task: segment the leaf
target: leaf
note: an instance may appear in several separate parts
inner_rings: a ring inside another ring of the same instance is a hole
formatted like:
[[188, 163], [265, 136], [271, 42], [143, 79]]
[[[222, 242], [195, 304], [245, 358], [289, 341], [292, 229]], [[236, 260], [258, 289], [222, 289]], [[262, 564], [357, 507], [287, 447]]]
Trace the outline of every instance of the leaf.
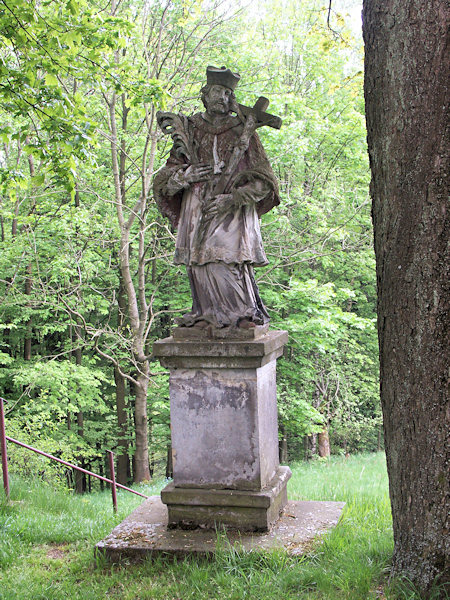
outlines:
[[51, 72], [47, 72], [45, 75], [45, 81], [46, 85], [51, 86], [58, 86], [59, 84], [57, 77], [52, 73]]
[[45, 174], [41, 173], [36, 175], [31, 178], [32, 185], [37, 186], [38, 186], [42, 185], [45, 181]]

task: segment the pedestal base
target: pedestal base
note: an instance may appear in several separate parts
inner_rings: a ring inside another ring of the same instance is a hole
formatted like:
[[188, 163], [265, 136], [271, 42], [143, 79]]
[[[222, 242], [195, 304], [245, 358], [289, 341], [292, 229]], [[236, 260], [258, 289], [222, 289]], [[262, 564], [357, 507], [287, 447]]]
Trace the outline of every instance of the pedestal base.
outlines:
[[240, 531], [268, 531], [276, 521], [287, 502], [287, 483], [291, 476], [289, 467], [278, 467], [276, 474], [267, 486], [260, 491], [188, 488], [176, 488], [172, 482], [164, 488], [161, 493], [162, 502], [168, 506], [168, 524], [169, 528], [193, 529], [198, 527], [238, 529]]
[[97, 544], [95, 550], [111, 561], [150, 559], [163, 555], [183, 558], [189, 555], [212, 557], [216, 551], [236, 547], [239, 552], [270, 551], [283, 551], [292, 556], [299, 556], [311, 550], [311, 545], [316, 537], [324, 533], [337, 524], [344, 506], [344, 502], [289, 501], [281, 516], [270, 531], [266, 533], [245, 533], [227, 529], [224, 535], [210, 529], [198, 529], [190, 531], [167, 528], [167, 508], [161, 501], [159, 496], [154, 496], [147, 500], [114, 529], [108, 536]]
[[259, 492], [269, 485], [279, 465], [276, 393], [276, 360], [282, 353], [288, 334], [283, 331], [267, 331], [253, 339], [192, 339], [189, 328], [179, 329], [178, 334], [189, 335], [186, 339], [168, 338], [154, 343], [153, 352], [170, 371], [169, 387], [170, 391], [171, 434], [173, 461], [173, 477], [175, 488], [243, 490]]
[[290, 469], [279, 466], [276, 391], [276, 361], [282, 354], [287, 338], [286, 331], [270, 331], [265, 327], [224, 332], [220, 330], [196, 331], [192, 328], [180, 328], [174, 331], [174, 336], [154, 343], [153, 354], [171, 371], [169, 380], [173, 469], [173, 482], [162, 491], [161, 498], [168, 508], [168, 528], [186, 529], [223, 527], [242, 531], [268, 531], [278, 518], [287, 501], [286, 484], [290, 477]]

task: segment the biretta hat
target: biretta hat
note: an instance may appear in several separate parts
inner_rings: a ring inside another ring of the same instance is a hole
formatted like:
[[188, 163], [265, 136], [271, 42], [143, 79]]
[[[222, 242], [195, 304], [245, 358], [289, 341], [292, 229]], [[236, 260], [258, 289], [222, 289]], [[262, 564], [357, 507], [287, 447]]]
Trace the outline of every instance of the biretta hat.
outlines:
[[236, 87], [240, 79], [240, 75], [238, 73], [234, 73], [229, 69], [223, 66], [221, 68], [217, 68], [212, 66], [208, 66], [206, 70], [207, 80], [207, 85], [219, 85], [235, 90]]

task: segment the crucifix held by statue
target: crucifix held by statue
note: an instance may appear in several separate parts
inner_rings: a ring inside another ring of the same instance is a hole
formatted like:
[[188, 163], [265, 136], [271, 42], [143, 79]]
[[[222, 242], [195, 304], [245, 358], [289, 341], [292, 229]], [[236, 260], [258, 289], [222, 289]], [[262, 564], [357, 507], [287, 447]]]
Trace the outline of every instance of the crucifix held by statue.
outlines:
[[269, 316], [260, 296], [252, 268], [268, 264], [261, 238], [259, 218], [279, 203], [278, 184], [256, 131], [257, 127], [266, 126], [280, 128], [282, 120], [265, 112], [269, 101], [261, 97], [252, 108], [237, 104], [234, 91], [240, 79], [240, 75], [225, 68], [206, 67], [207, 84], [201, 89], [201, 98], [206, 110], [188, 117], [181, 114], [159, 112], [156, 117], [163, 132], [171, 135], [174, 143], [167, 163], [154, 180], [155, 198], [161, 211], [178, 230], [174, 262], [186, 265], [193, 302], [191, 311], [178, 320], [179, 326], [201, 328], [234, 328], [249, 329], [268, 323]]

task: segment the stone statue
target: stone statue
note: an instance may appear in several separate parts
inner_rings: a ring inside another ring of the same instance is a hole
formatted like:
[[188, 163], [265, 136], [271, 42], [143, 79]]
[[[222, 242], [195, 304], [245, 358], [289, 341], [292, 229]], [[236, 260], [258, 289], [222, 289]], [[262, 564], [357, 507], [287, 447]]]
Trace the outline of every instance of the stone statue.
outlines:
[[190, 117], [179, 114], [159, 112], [156, 117], [164, 133], [170, 134], [174, 142], [167, 164], [157, 175], [154, 182], [154, 195], [162, 214], [169, 218], [173, 226], [178, 228], [174, 263], [186, 265], [193, 301], [192, 310], [177, 321], [180, 326], [204, 328], [211, 325], [216, 328], [233, 327], [248, 329], [268, 323], [269, 317], [258, 291], [252, 268], [268, 264], [262, 244], [259, 221], [260, 216], [279, 204], [278, 185], [261, 143], [255, 131], [257, 127], [267, 125], [277, 128], [281, 127], [281, 120], [265, 112], [269, 102], [261, 96], [252, 109], [236, 102], [234, 91], [240, 79], [240, 75], [225, 68], [206, 67], [207, 85], [201, 89], [201, 98], [206, 110]]

